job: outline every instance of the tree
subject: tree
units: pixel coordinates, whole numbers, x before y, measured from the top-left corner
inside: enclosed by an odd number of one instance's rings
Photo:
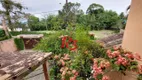
[[[39,18],[33,15],[29,15],[28,21],[28,25],[32,32],[34,30],[39,30]]]
[[[99,4],[94,3],[92,4],[88,7],[88,8],[86,12],[88,14],[92,14],[90,15],[94,14],[98,14],[103,12],[104,10],[103,6]]]
[[[122,14],[121,12],[119,16],[120,18],[120,22],[122,25],[122,27],[120,28],[124,29],[126,25],[127,18],[124,14],[123,11]]]
[[[88,20],[90,21],[88,21],[90,25],[91,29],[91,30],[95,30],[93,29],[98,30],[103,29],[104,26],[101,26],[105,23],[102,23],[103,16],[102,18],[103,14],[101,13],[104,13],[104,9],[102,5],[94,3],[92,4],[88,7],[88,8],[86,12],[88,15],[89,19]],[[101,16],[100,17],[100,15],[101,15]]]
[[[57,30],[61,29],[61,24],[63,23],[60,19],[58,15],[57,16],[55,15],[50,15],[48,16],[46,21],[48,30]],[[44,20],[43,18],[42,22]]]
[[[4,10],[0,10],[0,14],[2,14],[7,18],[5,19],[9,22],[8,23],[9,28],[13,31],[13,29],[14,29],[12,25],[11,16],[14,15],[21,13],[23,12],[21,12],[23,8],[24,10],[24,8],[20,3],[12,1],[13,0],[0,0],[0,4],[2,5],[3,9]]]
[[[80,7],[80,3],[72,3],[70,2],[64,5],[62,10],[59,10],[59,18],[63,19],[64,23],[64,24],[62,25],[67,26],[67,24],[75,24],[77,19],[77,15],[82,14],[82,11],[78,8]]]
[[[113,26],[116,25],[118,20],[120,20],[120,19],[117,13],[111,10],[107,11],[106,11],[103,13],[104,17],[103,19],[102,19],[105,26],[105,29],[113,29]],[[100,16],[101,16],[101,15],[100,14]]]

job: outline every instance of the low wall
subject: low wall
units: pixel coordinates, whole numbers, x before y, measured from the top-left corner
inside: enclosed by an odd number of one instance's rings
[[[0,41],[0,52],[12,52],[17,51],[17,48],[14,42],[14,39],[7,39],[9,40]]]

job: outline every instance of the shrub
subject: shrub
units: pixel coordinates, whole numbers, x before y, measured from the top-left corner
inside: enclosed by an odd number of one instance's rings
[[[57,32],[48,36],[47,38],[46,36],[36,45],[37,46],[33,49],[38,50],[45,52],[52,52],[56,54],[63,53],[68,53],[68,50],[67,49],[63,49],[59,46],[61,46],[61,38],[59,38],[60,36],[66,34],[66,32],[58,31],[60,32]],[[67,34],[68,34],[68,33],[67,32]]]
[[[56,55],[53,55],[52,59],[53,63],[52,67],[50,70],[50,79],[53,80],[60,80],[64,79],[69,80],[74,77],[75,78],[78,80],[84,80],[89,79],[89,78],[91,75],[91,70],[92,60],[90,60],[94,57],[92,56],[96,57],[100,57],[104,53],[104,49],[94,41],[90,39],[90,36],[88,35],[88,31],[86,30],[82,27],[68,27],[68,29],[67,31],[59,32],[53,34],[47,37],[43,38],[40,42],[35,48],[36,50],[40,50],[46,52],[52,52]],[[77,42],[77,49],[71,50],[70,49],[70,48],[74,48],[74,40],[76,44],[76,40]],[[63,43],[66,44],[62,46],[62,43]],[[74,72],[76,73],[71,73]],[[60,37],[62,38],[59,38]],[[65,43],[64,42],[65,40]]]
[[[6,36],[4,30],[0,29],[0,37],[2,37]]]
[[[19,50],[24,50],[24,44],[23,40],[19,38],[15,38],[14,41],[16,45],[16,46],[18,49]]]
[[[8,38],[5,33],[4,30],[0,29],[0,41],[4,40]]]

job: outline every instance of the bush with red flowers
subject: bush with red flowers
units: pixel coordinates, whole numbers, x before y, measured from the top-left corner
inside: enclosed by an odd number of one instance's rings
[[[37,45],[35,49],[44,51],[45,52],[53,52],[54,54],[51,59],[50,65],[51,63],[50,74],[50,80],[109,80],[112,78],[106,75],[109,72],[116,71],[120,72],[125,75],[128,75],[124,72],[128,71],[132,71],[138,73],[138,80],[142,80],[142,66],[138,65],[138,61],[140,61],[142,60],[139,54],[130,52],[122,49],[123,48],[114,46],[113,49],[109,49],[107,50],[105,49],[90,38],[87,31],[81,27],[76,27],[76,29],[70,33],[65,31],[61,32],[58,32],[52,35],[48,36],[48,38],[43,38],[39,44]]]

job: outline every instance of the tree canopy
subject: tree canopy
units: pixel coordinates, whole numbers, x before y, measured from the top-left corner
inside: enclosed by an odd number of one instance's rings
[[[19,15],[17,14],[22,14],[22,12],[23,14],[22,9],[24,9],[24,8],[21,3],[16,2],[11,0],[0,0],[0,4],[1,4],[3,9],[1,11],[0,9],[0,14],[4,16],[4,18],[8,21],[8,25],[11,30],[15,29],[14,28],[12,25],[12,16]]]

